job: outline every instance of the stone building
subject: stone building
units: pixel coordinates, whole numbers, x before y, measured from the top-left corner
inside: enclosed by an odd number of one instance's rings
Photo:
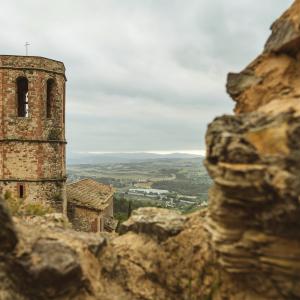
[[[42,57],[24,56],[0,55],[0,196],[9,190],[17,198],[29,201],[45,201],[50,204],[58,211],[66,208],[65,185],[66,178],[65,155],[65,84],[66,80],[64,63]]]
[[[81,231],[93,232],[114,231],[116,227],[116,222],[113,218],[113,199],[114,191],[111,186],[102,184],[90,179],[84,179],[67,185],[68,213],[69,219],[73,225],[74,229]]]

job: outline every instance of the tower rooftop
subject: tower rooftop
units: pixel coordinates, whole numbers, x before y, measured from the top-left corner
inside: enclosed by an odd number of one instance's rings
[[[64,75],[65,73],[65,67],[63,62],[39,56],[32,56],[12,55],[0,55],[0,69],[24,69],[44,71],[48,72],[52,72]]]

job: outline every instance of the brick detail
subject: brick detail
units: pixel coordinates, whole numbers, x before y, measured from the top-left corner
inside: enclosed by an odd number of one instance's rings
[[[61,210],[62,204],[57,204],[59,198],[63,202],[66,173],[65,158],[65,149],[64,98],[64,92],[66,79],[64,65],[60,62],[41,57],[0,55],[0,175],[0,190],[3,194],[7,189],[16,194],[18,182],[26,182],[26,201],[44,201],[52,204],[56,209]],[[29,86],[28,96],[29,116],[23,118],[17,116],[17,94],[16,79],[22,76],[28,79]],[[51,118],[46,117],[47,81],[50,77],[55,83],[53,110]]]

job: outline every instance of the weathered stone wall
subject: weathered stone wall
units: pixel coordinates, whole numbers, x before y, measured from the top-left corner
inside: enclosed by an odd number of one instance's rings
[[[77,230],[87,232],[96,232],[97,230],[97,220],[99,213],[96,211],[89,209],[81,207],[75,206],[73,206],[74,212],[73,211],[73,215],[70,219],[71,224],[72,223],[74,229]]]
[[[65,162],[65,122],[64,118],[65,110],[65,69],[63,63],[41,57],[15,56],[0,56],[0,174],[0,190],[6,190],[8,186],[12,187],[14,192],[18,183],[23,182],[27,191],[33,191],[40,187],[42,191],[26,194],[28,200],[52,201],[53,194],[60,194],[56,191],[64,183],[66,175]],[[26,77],[28,81],[28,101],[29,113],[28,117],[18,117],[17,85],[16,80],[20,77]],[[47,83],[48,79],[54,79],[53,103],[51,109],[52,113],[49,119],[46,113]],[[54,191],[50,194],[45,186],[52,186]]]
[[[113,195],[109,200],[109,205],[102,211],[98,211],[76,205],[76,204],[69,202],[68,205],[68,217],[73,226],[75,230],[87,232],[98,232],[98,227],[100,228],[102,223],[102,230],[104,230],[104,226],[105,218],[113,217]],[[97,223],[100,222],[100,224]]]
[[[13,198],[18,199],[18,194],[19,192],[18,189],[20,183],[24,186],[24,198],[19,200],[26,202],[30,201],[31,202],[42,202],[50,206],[59,212],[63,212],[63,188],[64,182],[49,182],[9,182],[3,183],[0,187],[0,191],[3,196],[7,192],[9,192]]]
[[[37,179],[60,179],[65,176],[64,161],[63,155],[64,145],[55,143],[35,143],[19,142],[13,141],[15,142],[4,143],[0,143],[0,150],[3,154],[4,164],[3,162],[2,175],[4,179],[30,179],[32,180]]]
[[[63,63],[44,58],[36,57],[4,56],[0,56],[0,77],[2,116],[1,123],[0,139],[6,138],[15,139],[23,139],[65,140],[64,133],[64,104],[65,82],[65,71]],[[16,79],[21,76],[27,77],[29,84],[29,118],[21,118],[17,117]],[[53,109],[54,113],[51,119],[46,118],[46,85],[47,79],[54,79],[56,87],[55,92]]]
[[[113,218],[113,196],[111,196],[111,198],[107,201],[109,201],[109,205],[105,208],[102,214],[104,216],[108,216],[106,217],[112,216]]]

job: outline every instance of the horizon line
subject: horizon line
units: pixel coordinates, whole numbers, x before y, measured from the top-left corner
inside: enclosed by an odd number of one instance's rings
[[[109,154],[136,154],[140,153],[151,154],[168,155],[173,154],[177,154],[175,153],[181,154],[200,155],[205,156],[206,152],[206,150],[204,149],[199,149],[195,150],[158,150],[142,151],[144,150],[138,151],[84,151],[72,152],[75,154],[90,154],[94,155]]]

